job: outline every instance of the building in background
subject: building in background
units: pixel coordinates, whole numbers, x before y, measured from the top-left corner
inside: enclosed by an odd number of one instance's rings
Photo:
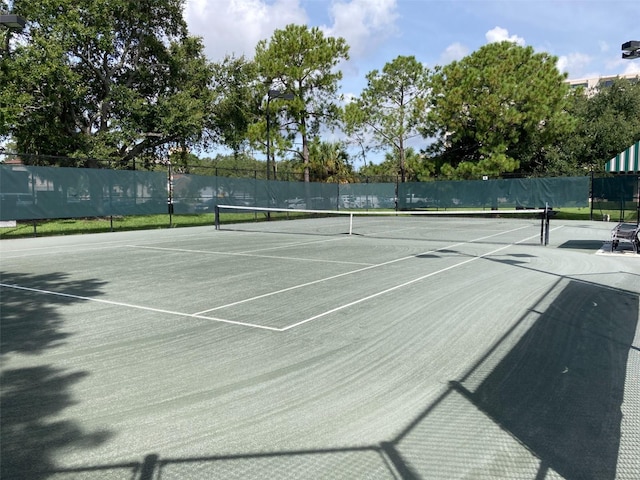
[[[598,88],[610,86],[616,78],[620,78],[627,79],[631,81],[640,81],[640,74],[636,73],[626,74],[577,79],[569,79],[564,81],[572,88],[577,88],[581,87],[585,89],[585,93],[590,96],[596,92]]]

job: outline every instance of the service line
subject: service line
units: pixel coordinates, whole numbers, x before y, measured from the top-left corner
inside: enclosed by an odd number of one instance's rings
[[[489,256],[513,246],[538,237],[538,235],[535,235],[521,240],[512,244],[506,245],[481,255],[470,258],[458,263],[427,274],[381,291],[342,305],[282,328],[279,331],[286,331],[310,322],[336,312],[367,301],[421,281],[427,278],[437,275],[480,259],[484,257]],[[426,252],[422,255],[435,252],[443,249],[439,249],[430,252]],[[446,248],[450,248],[462,244],[458,243]],[[481,240],[477,239],[466,243],[470,243]],[[488,238],[491,236],[481,238],[483,239]]]
[[[527,228],[531,228],[528,226],[524,226],[494,234],[477,238],[466,242],[461,242],[425,252],[415,255],[415,254],[377,264],[367,266],[316,280],[270,292],[223,305],[195,313],[195,315],[201,315],[210,312],[258,300],[272,296],[277,295],[324,282],[330,281],[342,277],[355,274],[414,258],[421,255],[425,255],[448,249],[462,245],[480,241],[497,236]]]
[[[0,287],[2,287],[42,294],[74,299],[76,300],[93,302],[122,307],[183,317],[195,318],[236,325],[273,331],[281,331],[282,329],[270,327],[262,325],[229,320],[213,317],[161,309],[132,304],[76,295],[65,293],[22,286],[11,284],[0,283]]]

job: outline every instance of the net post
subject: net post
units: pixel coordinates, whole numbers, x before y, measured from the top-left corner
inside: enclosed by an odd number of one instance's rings
[[[551,213],[547,202],[545,210],[545,246],[549,244],[550,226],[550,221]]]
[[[544,244],[545,246],[549,244],[550,226],[550,219],[551,215],[549,206],[547,201],[545,205],[544,220],[545,224],[544,228],[545,232],[544,239]]]
[[[215,228],[216,230],[220,230],[220,210],[218,205],[216,204],[214,207],[214,222]]]
[[[353,223],[353,213],[350,213],[349,218],[350,216],[349,223],[349,235],[352,235]]]
[[[546,208],[545,211],[541,214],[540,215],[541,220],[540,231],[540,244],[544,246],[544,238],[545,234],[544,229],[545,229],[545,225]]]

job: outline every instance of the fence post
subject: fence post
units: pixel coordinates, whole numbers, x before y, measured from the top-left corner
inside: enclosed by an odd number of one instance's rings
[[[396,175],[395,184],[395,210],[398,211],[399,209],[399,183],[399,177],[400,176]]]
[[[593,221],[594,198],[594,175],[593,166],[591,166],[590,169],[590,191],[589,195],[590,201],[590,221]]]
[[[636,221],[636,225],[640,227],[640,175],[638,175],[637,180],[637,188],[636,192],[637,196],[637,204]]]

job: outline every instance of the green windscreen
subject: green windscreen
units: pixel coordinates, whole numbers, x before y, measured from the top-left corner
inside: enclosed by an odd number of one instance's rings
[[[312,183],[182,174],[166,171],[143,171],[46,167],[15,165],[0,165],[0,220],[16,220],[161,214],[170,211],[177,214],[212,213],[216,204],[262,207],[323,210],[427,209],[434,210],[457,208],[491,209],[496,208],[587,207],[589,198],[590,179],[586,177],[535,179],[513,179],[478,181],[440,181],[405,183]],[[624,198],[633,198],[633,184],[621,186],[604,184],[598,191],[606,191],[606,197],[614,197],[620,188],[624,193]]]
[[[469,181],[437,181],[399,184],[399,205],[400,209],[421,208],[543,208],[547,204],[551,207],[587,207],[589,198],[589,177],[561,177],[553,178],[502,179]]]
[[[0,215],[2,220],[90,217],[117,215],[136,215],[167,212],[167,174],[160,172],[150,172],[23,166],[0,166],[1,184],[1,208]]]

